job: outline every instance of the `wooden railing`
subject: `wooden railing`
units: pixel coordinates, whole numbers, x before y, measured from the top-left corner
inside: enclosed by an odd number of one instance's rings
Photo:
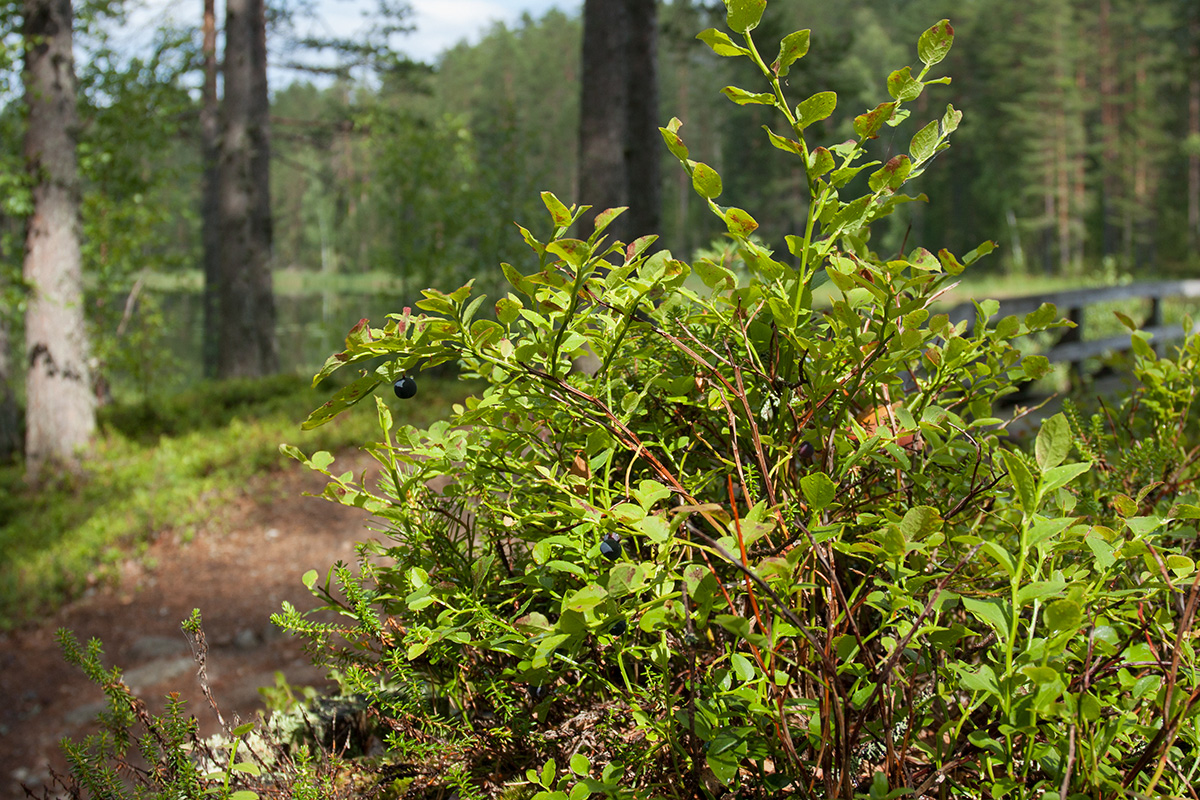
[[[1200,298],[1200,280],[1179,280],[1174,281],[1150,282],[1103,288],[1073,290],[1002,299],[996,316],[1023,315],[1035,310],[1045,303],[1056,305],[1059,317],[1068,319],[1075,323],[1075,327],[1064,329],[1063,335],[1043,354],[1053,362],[1071,364],[1073,376],[1077,375],[1084,360],[1107,352],[1127,350],[1131,346],[1129,333],[1093,339],[1085,339],[1084,309],[1093,304],[1150,299],[1149,311],[1140,323],[1140,330],[1153,334],[1152,343],[1159,344],[1182,338],[1186,334],[1180,324],[1164,325],[1162,317],[1162,301],[1169,298]],[[976,317],[975,307],[969,301],[956,306],[948,312],[952,322],[966,321],[972,327]],[[1200,332],[1200,320],[1191,332]],[[1124,312],[1136,321],[1131,309]]]

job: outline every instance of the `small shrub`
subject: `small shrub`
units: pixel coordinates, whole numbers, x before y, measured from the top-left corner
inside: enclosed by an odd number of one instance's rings
[[[889,100],[854,118],[855,139],[827,147],[810,144],[804,130],[834,112],[836,95],[820,91],[792,105],[782,80],[808,47],[809,31],[790,33],[767,64],[751,36],[766,3],[727,0],[730,35],[710,29],[699,36],[721,56],[748,58],[764,76],[763,92],[725,87],[732,102],[774,107],[782,122],[765,134],[801,171],[809,196],[803,235],[787,236],[788,258],[752,238],[758,225],[747,210],[719,204],[723,182],[714,168],[691,159],[678,119],[661,129],[666,145],[735,242],[745,277],[706,257],[685,264],[646,236],[629,243],[609,241],[603,230],[622,209],[602,211],[593,230],[570,234],[585,211],[544,193],[550,233],[519,229],[532,253],[525,265],[501,265],[510,288],[487,317],[470,284],[448,294],[432,290],[379,327],[359,324],[315,379],[381,355],[390,359],[341,389],[304,424],[313,428],[417,370],[453,361],[487,387],[425,430],[404,424],[377,398],[380,438],[366,447],[383,467],[378,483],[335,470],[331,454],[284,450],[330,478],[326,497],[373,512],[387,539],[360,544],[361,574],[339,564],[323,582],[313,571],[304,580],[346,622],[322,623],[286,607],[276,621],[306,638],[317,659],[343,668],[348,690],[364,694],[392,728],[389,754],[498,795],[501,781],[523,776],[535,798],[690,796],[805,797],[1087,797],[1186,791],[1198,691],[1191,638],[1200,578],[1178,535],[1195,506],[1148,521],[1136,503],[1114,502],[1101,517],[1082,514],[1085,489],[1101,464],[1077,430],[1061,415],[1046,422],[1030,455],[1008,447],[993,403],[1050,367],[1043,357],[1020,357],[1013,341],[1060,325],[1054,307],[991,322],[998,305],[980,301],[973,334],[938,311],[937,300],[992,243],[962,257],[923,249],[888,257],[870,250],[869,224],[915,198],[899,191],[931,165],[962,118],[954,107],[922,123],[905,152],[884,163],[866,160],[868,141],[906,118],[916,97],[949,79],[930,77],[954,41],[945,19],[920,35],[917,66],[888,76]],[[1181,409],[1163,363],[1152,396]],[[599,363],[594,372],[571,368],[587,352]],[[812,293],[828,282],[832,299],[818,308]]]

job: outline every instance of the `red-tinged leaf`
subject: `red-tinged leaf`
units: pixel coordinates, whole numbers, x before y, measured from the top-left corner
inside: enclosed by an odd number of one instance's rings
[[[748,212],[738,208],[731,208],[726,211],[724,216],[729,232],[736,236],[744,238],[750,235],[753,231],[757,229],[758,224]]]
[[[541,197],[547,209],[551,215],[555,226],[559,227],[563,227],[570,224],[571,220],[571,215],[569,209],[551,192],[545,191],[541,193]]]
[[[787,75],[792,64],[808,52],[810,40],[810,30],[806,29],[786,35],[781,43],[778,57],[772,65],[772,69],[778,77],[783,77]]]
[[[880,129],[892,116],[895,111],[896,102],[889,102],[881,104],[873,109],[855,118],[854,123],[855,132],[861,140],[876,138]]]
[[[357,345],[364,344],[371,341],[369,322],[367,318],[361,318],[348,333],[345,341],[347,349],[352,349]]]
[[[890,95],[897,101],[906,102],[916,99],[922,92],[924,84],[912,77],[910,67],[906,66],[891,73],[887,80],[887,87]]]
[[[954,30],[947,19],[943,19],[922,34],[919,39],[918,46],[918,54],[921,61],[928,66],[938,63],[944,59],[951,48],[954,36]]]
[[[716,170],[706,164],[698,162],[694,166],[692,174],[693,185],[698,194],[707,199],[713,199],[719,196],[723,190],[722,180]]]
[[[835,162],[831,152],[826,148],[822,147],[818,147],[810,153],[807,173],[810,180],[813,180],[824,175],[834,168]]]
[[[912,163],[908,156],[902,154],[894,157],[869,177],[869,186],[874,193],[886,188],[894,191],[902,185],[912,169]]]
[[[594,224],[595,232],[599,233],[606,229],[620,214],[627,210],[627,207],[617,207],[605,210],[596,216]]]

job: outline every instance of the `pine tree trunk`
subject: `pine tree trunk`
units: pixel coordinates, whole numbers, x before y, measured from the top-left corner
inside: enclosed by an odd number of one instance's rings
[[[659,231],[661,199],[658,156],[662,146],[659,133],[656,61],[657,24],[656,5],[652,0],[585,0],[581,84],[579,175],[579,201],[594,206],[592,215],[609,208],[627,205],[630,209],[608,229],[612,236],[623,241]],[[586,236],[590,232],[586,219],[578,235]]]
[[[25,157],[33,182],[33,213],[28,222],[23,275],[30,288],[25,321],[27,376],[26,458],[29,478],[33,480],[49,465],[77,468],[80,450],[88,444],[95,429],[95,398],[91,383],[83,308],[79,192],[75,136],[78,128],[72,43],[72,9],[70,0],[24,0],[24,37],[33,44],[26,50],[24,80],[27,121]]]
[[[203,21],[203,50],[204,79],[200,117],[201,156],[203,170],[202,183],[201,216],[204,282],[203,303],[202,363],[205,377],[215,377],[218,369],[219,335],[219,321],[218,288],[221,280],[220,265],[221,229],[219,183],[219,102],[217,92],[216,21],[215,0],[204,0]]]
[[[1100,197],[1102,226],[1101,256],[1115,255],[1119,247],[1120,229],[1120,166],[1118,90],[1117,67],[1114,55],[1113,38],[1115,34],[1111,22],[1111,0],[1100,0],[1098,41],[1099,51],[1099,76],[1100,132],[1103,156],[1100,167],[1102,176]]]
[[[1188,22],[1189,48],[1188,57],[1188,131],[1190,140],[1200,145],[1200,10],[1193,5]],[[1188,241],[1194,253],[1200,253],[1200,152],[1194,150],[1189,153],[1187,161],[1187,175]]]
[[[657,39],[657,0],[626,0],[629,30],[627,54],[625,58],[627,118],[625,153],[629,211],[626,215],[632,238],[653,234],[661,234],[661,209],[662,195],[660,165],[663,142],[658,129],[663,123],[658,118]]]
[[[219,172],[220,243],[220,280],[217,288],[218,328],[217,376],[222,378],[264,376],[279,369],[275,336],[275,308],[271,280],[271,253],[272,235],[269,186],[269,105],[266,74],[265,13],[263,0],[228,0],[227,9]]]

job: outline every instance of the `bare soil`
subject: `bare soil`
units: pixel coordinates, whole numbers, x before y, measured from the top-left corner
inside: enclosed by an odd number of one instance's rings
[[[125,563],[119,585],[96,588],[40,624],[0,636],[0,799],[26,797],[23,785],[38,792],[49,783],[51,769],[65,773],[66,763],[57,743],[66,736],[79,740],[98,729],[94,716],[105,704],[103,692],[63,660],[54,633],[60,628],[71,629],[82,644],[95,636],[103,642],[106,666],[120,666],[127,684],[157,713],[167,693],[178,692],[199,722],[202,736],[220,731],[216,717],[203,697],[187,641],[179,623],[199,607],[210,648],[207,667],[210,686],[226,720],[252,720],[265,703],[257,688],[275,685],[275,672],[282,672],[293,686],[326,686],[326,675],[311,664],[298,643],[274,627],[268,619],[286,600],[304,610],[316,604],[299,579],[308,568],[323,573],[338,560],[354,562],[354,544],[370,535],[362,512],[301,494],[322,491],[324,478],[296,464],[255,480],[236,501],[213,510],[208,525],[185,542],[172,530],[162,531],[142,558]],[[343,455],[339,462],[358,472],[369,465],[364,455]]]

